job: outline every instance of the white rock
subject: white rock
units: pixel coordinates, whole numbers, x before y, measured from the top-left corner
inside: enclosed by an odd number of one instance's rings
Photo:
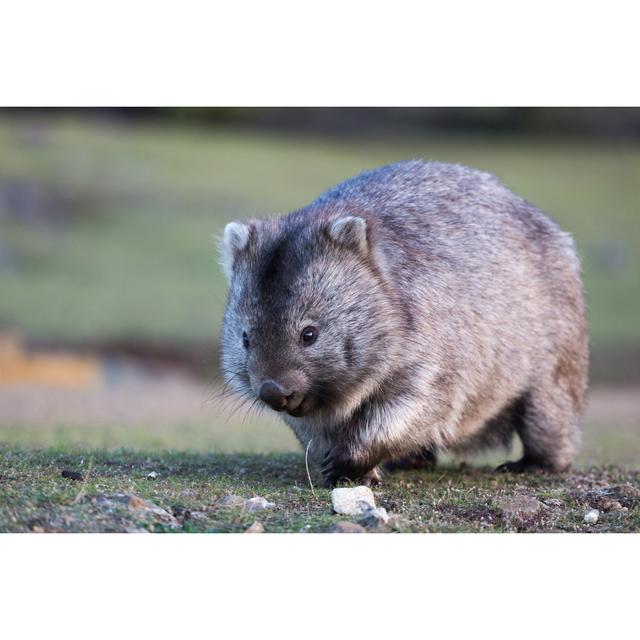
[[[154,479],[158,477],[158,473],[154,471],[151,471],[151,472],[147,474],[147,478],[152,479]]]
[[[596,509],[592,509],[588,511],[587,511],[584,516],[584,522],[588,524],[593,524],[597,523],[599,516],[599,511]]]
[[[375,500],[372,492],[370,488],[365,486],[360,486],[353,488],[339,488],[333,489],[331,496],[333,510],[337,513],[348,515],[363,515],[372,509],[375,509]]]
[[[244,508],[246,511],[253,512],[273,508],[275,504],[267,501],[264,497],[254,497],[245,501]]]

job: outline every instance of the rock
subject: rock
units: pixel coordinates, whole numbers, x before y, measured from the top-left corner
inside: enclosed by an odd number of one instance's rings
[[[339,488],[333,489],[331,496],[333,510],[335,513],[347,515],[364,515],[370,510],[376,508],[373,494],[370,488],[365,486],[359,486],[354,488]]]
[[[275,504],[267,501],[266,499],[262,497],[257,496],[250,499],[246,500],[244,505],[244,509],[249,512],[261,511],[261,510],[273,508]]]
[[[630,483],[626,483],[621,485],[614,487],[614,490],[622,496],[625,497],[640,497],[640,488],[635,486]]]
[[[147,478],[150,479],[155,479],[158,477],[158,473],[154,471],[151,471],[151,472],[147,474]]]
[[[170,526],[178,526],[178,522],[174,516],[163,508],[136,495],[130,494],[98,494],[86,496],[84,500],[92,503],[101,508],[109,510],[120,508],[127,508],[144,517],[150,517],[154,519]]]
[[[80,481],[84,480],[84,476],[80,473],[79,472],[65,469],[66,470],[62,470],[61,475],[64,478],[70,479],[76,481]]]
[[[593,524],[597,523],[599,516],[599,511],[596,509],[591,509],[585,513],[584,518],[584,522],[588,524]]]
[[[535,498],[524,494],[513,495],[500,498],[496,501],[496,505],[505,521],[516,526],[524,526],[532,523],[540,512],[543,504]]]
[[[362,526],[358,524],[352,522],[346,521],[339,521],[332,526],[328,531],[331,533],[366,533],[366,529]]]
[[[368,528],[375,528],[386,525],[389,521],[389,516],[385,508],[380,507],[368,510],[360,521],[360,524]]]
[[[255,521],[252,525],[245,530],[245,533],[262,533],[266,532],[264,527],[259,521]]]
[[[609,497],[603,497],[599,502],[599,507],[604,511],[620,511],[624,509],[623,505],[619,501]]]
[[[246,499],[236,495],[229,494],[220,498],[216,503],[217,506],[225,507],[242,508],[245,506]]]
[[[202,511],[194,510],[189,509],[180,504],[176,504],[171,507],[172,515],[182,522],[183,524],[190,520],[195,521],[203,521],[207,519],[207,514]]]
[[[263,497],[257,496],[247,499],[234,495],[226,495],[219,499],[216,504],[218,506],[236,508],[241,508],[249,512],[254,512],[272,508],[276,505],[268,501]]]

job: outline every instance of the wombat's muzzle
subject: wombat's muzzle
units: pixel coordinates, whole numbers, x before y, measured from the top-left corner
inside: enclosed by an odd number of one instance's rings
[[[260,399],[270,406],[273,410],[282,411],[286,410],[293,414],[299,409],[304,399],[304,393],[297,391],[292,392],[273,380],[267,380],[261,384],[259,391]]]

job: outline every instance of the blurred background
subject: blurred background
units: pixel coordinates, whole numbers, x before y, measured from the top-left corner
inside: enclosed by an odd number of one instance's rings
[[[217,366],[218,339],[226,285],[218,265],[214,237],[230,219],[281,213],[303,206],[328,187],[367,168],[404,159],[421,158],[463,163],[496,173],[506,185],[550,214],[575,236],[583,262],[592,344],[592,386],[580,462],[636,465],[640,457],[640,109],[473,108],[445,109],[224,108],[210,109],[0,110],[0,442],[30,446],[94,446],[254,452],[297,450],[297,444],[286,428],[265,414],[248,414],[236,400],[222,397]]]

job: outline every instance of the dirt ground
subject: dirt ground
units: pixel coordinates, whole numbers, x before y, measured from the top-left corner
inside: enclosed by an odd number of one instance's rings
[[[0,532],[253,532],[353,532],[361,533],[402,532],[637,532],[640,528],[640,479],[637,471],[601,466],[560,475],[542,474],[517,475],[497,473],[491,469],[448,464],[434,470],[388,474],[373,492],[376,512],[334,514],[330,490],[308,484],[303,453],[260,455],[61,449],[28,450],[0,445]]]

